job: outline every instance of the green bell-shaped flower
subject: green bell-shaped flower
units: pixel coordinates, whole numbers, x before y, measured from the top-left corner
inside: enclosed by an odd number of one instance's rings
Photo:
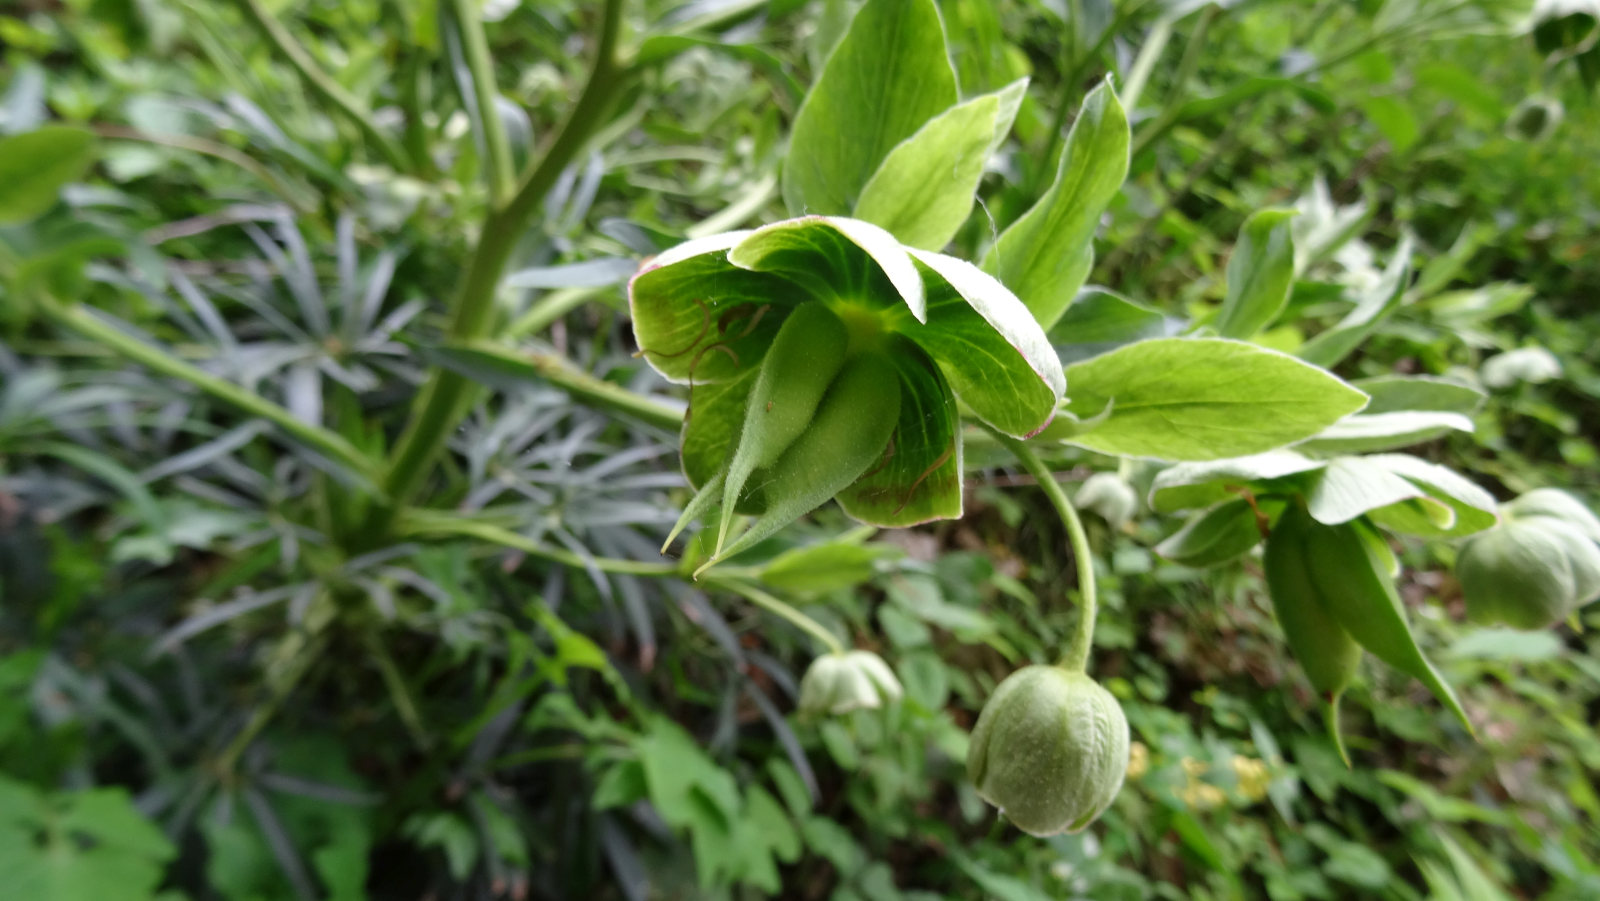
[[[1554,489],[1536,489],[1501,507],[1501,524],[1470,537],[1458,551],[1456,570],[1467,606],[1468,619],[1479,624],[1503,624],[1520,629],[1540,629],[1561,621],[1576,609],[1600,596],[1600,520],[1572,496]]]
[[[1129,758],[1129,727],[1116,698],[1085,674],[1051,666],[1034,665],[1021,669],[1002,682],[984,708],[973,731],[967,759],[968,774],[981,796],[1022,830],[1037,836],[1079,831],[1102,815],[1122,786]]]
[[[859,709],[874,709],[903,696],[902,686],[890,668],[877,654],[862,650],[851,650],[846,652],[829,653],[817,658],[807,670],[801,681],[798,706],[801,713],[809,715],[838,715]]]
[[[1050,423],[1066,383],[1058,357],[1026,307],[993,277],[963,260],[902,245],[884,229],[852,218],[809,216],[687,242],[652,259],[630,283],[630,303],[639,351],[661,375],[690,387],[690,407],[680,439],[684,472],[697,492],[672,536],[691,520],[721,510],[711,563],[739,552],[835,496],[848,514],[870,524],[895,527],[961,516],[962,458],[957,396],[973,413],[1004,433],[1027,437]],[[756,515],[752,526],[736,538],[728,534],[734,511]]]

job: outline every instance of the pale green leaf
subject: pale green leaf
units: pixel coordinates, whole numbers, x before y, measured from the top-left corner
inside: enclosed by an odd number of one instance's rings
[[[999,91],[986,94],[946,110],[892,150],[864,188],[854,210],[854,217],[883,227],[908,246],[938,251],[952,239],[970,214],[986,161],[1009,132],[1028,82],[1024,78]]]
[[[892,149],[958,100],[955,74],[948,60],[943,26],[934,0],[868,0],[832,52],[796,116],[782,173],[782,195],[791,214],[851,215],[862,191]]]
[[[1411,270],[1412,238],[1408,233],[1401,241],[1378,283],[1369,290],[1346,317],[1302,346],[1297,354],[1300,358],[1320,366],[1333,367],[1357,348],[1402,302]]]
[[[1070,366],[1067,374],[1072,390],[1067,410],[1081,417],[1093,416],[1111,405],[1111,415],[1093,428],[1072,438],[1070,442],[1102,453],[1172,460],[1212,460],[1260,453],[1304,440],[1365,405],[1367,396],[1325,371],[1290,356],[1249,344],[1223,339],[1169,339],[1146,340]]]
[[[1291,226],[1296,212],[1285,209],[1265,209],[1257,212],[1248,218],[1242,228],[1227,267],[1227,293],[1214,325],[1222,337],[1247,339],[1271,325],[1286,305],[1294,277],[1295,252]]]
[[[88,131],[74,126],[50,125],[32,131],[0,138],[0,225],[24,222],[42,215],[54,205],[61,187],[82,177],[94,159],[95,147],[94,136]]]
[[[1361,453],[1402,448],[1432,440],[1452,431],[1472,432],[1475,427],[1472,419],[1459,413],[1449,412],[1400,411],[1396,412],[1352,415],[1338,422],[1299,446],[1301,450],[1318,453]]]
[[[1312,459],[1291,450],[1277,450],[1249,456],[1214,461],[1182,463],[1167,468],[1158,473],[1152,485],[1149,504],[1157,513],[1205,507],[1237,495],[1240,487],[1257,491],[1276,482],[1319,470],[1326,466],[1325,462]]]
[[[1047,330],[1060,318],[1084,282],[1092,264],[1092,240],[1104,209],[1120,190],[1128,171],[1130,133],[1126,115],[1109,81],[1089,93],[1065,143],[1055,182],[1031,209],[1005,230],[983,260],[983,268],[1009,287]]]

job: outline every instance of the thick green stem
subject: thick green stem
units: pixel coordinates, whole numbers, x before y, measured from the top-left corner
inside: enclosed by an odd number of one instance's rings
[[[142,342],[94,316],[81,306],[61,304],[47,299],[41,308],[55,322],[157,372],[186,382],[245,413],[272,422],[294,439],[369,481],[376,481],[374,462],[340,435],[297,418],[288,410],[238,385],[213,375],[158,348]]]
[[[246,18],[293,68],[312,91],[338,110],[361,131],[365,139],[397,171],[410,172],[411,163],[399,145],[379,128],[361,102],[349,93],[321,68],[306,50],[259,0],[237,0]]]
[[[756,587],[737,580],[720,578],[713,573],[704,580],[709,586],[725,589],[741,596],[753,603],[783,618],[814,637],[824,645],[831,654],[842,654],[846,650],[843,644],[828,630],[813,619],[787,603]]]
[[[493,319],[495,297],[505,266],[524,228],[562,172],[600,125],[626,78],[617,56],[623,0],[607,0],[599,40],[598,54],[583,92],[556,136],[508,204],[489,213],[456,297],[448,335],[454,341],[474,340],[486,334]],[[463,414],[472,382],[447,370],[435,369],[414,405],[411,418],[397,445],[383,487],[388,503],[380,506],[369,531],[379,535],[390,527],[398,507],[410,500]]]
[[[452,9],[456,25],[461,37],[463,54],[472,78],[472,87],[481,126],[481,136],[485,151],[483,166],[492,206],[499,209],[511,192],[515,176],[510,147],[504,126],[497,109],[498,90],[483,24],[480,4],[475,0],[453,0]]]
[[[453,536],[477,539],[525,553],[531,556],[574,568],[592,568],[605,572],[630,575],[672,577],[680,575],[677,564],[644,562],[602,557],[584,556],[568,550],[548,546],[496,524],[466,519],[451,514],[412,510],[399,522],[400,534],[412,536]]]
[[[540,376],[553,385],[565,391],[575,399],[621,415],[634,421],[675,432],[682,427],[684,416],[682,410],[635,393],[614,383],[601,379],[575,368],[565,359],[553,354],[532,354],[527,356],[528,361],[539,370]]]
[[[1093,559],[1086,532],[1074,506],[1052,472],[1032,450],[1021,441],[990,429],[997,438],[1035,479],[1055,508],[1067,532],[1078,576],[1080,599],[1080,617],[1072,639],[1060,662],[1061,666],[1075,672],[1085,672],[1092,645],[1097,609],[1097,598]]]

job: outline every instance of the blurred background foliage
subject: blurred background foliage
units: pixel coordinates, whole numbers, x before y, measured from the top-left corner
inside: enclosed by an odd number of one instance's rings
[[[793,714],[796,680],[816,651],[807,637],[735,596],[593,563],[596,557],[650,561],[685,497],[672,429],[611,415],[537,382],[485,398],[453,440],[446,500],[571,554],[563,566],[464,539],[340,554],[312,512],[338,486],[316,459],[187,388],[50,327],[10,300],[0,305],[0,871],[23,899],[688,898],[902,899],[1195,898],[1600,898],[1600,662],[1595,627],[1526,633],[1464,628],[1449,546],[1408,544],[1403,591],[1420,635],[1460,691],[1481,738],[1473,744],[1416,684],[1369,666],[1344,705],[1355,769],[1341,764],[1273,624],[1256,559],[1199,572],[1152,552],[1178,524],[1140,510],[1128,523],[1091,522],[1104,588],[1096,673],[1123,701],[1136,738],[1128,783],[1107,817],[1086,833],[1035,841],[1000,825],[963,778],[966,732],[995,682],[1070,633],[1072,565],[1044,498],[1001,468],[973,478],[965,519],[897,533],[851,532],[835,510],[765,549],[817,548],[769,582],[814,617],[890,661],[907,691],[892,707],[815,721]],[[1134,120],[1133,170],[1101,229],[1093,281],[1151,308],[1152,328],[1205,315],[1223,297],[1222,265],[1244,218],[1263,205],[1299,205],[1301,238],[1328,248],[1300,277],[1278,343],[1341,311],[1344,291],[1372,283],[1403,234],[1415,235],[1422,267],[1405,304],[1339,373],[1455,374],[1491,389],[1473,432],[1435,439],[1415,452],[1459,469],[1502,498],[1545,484],[1600,500],[1600,197],[1599,10],[1580,2],[943,0],[963,94],[1033,78],[1015,129],[956,245],[970,254],[1028,206],[1051,177],[1062,131],[1089,87],[1113,72]],[[108,234],[129,250],[61,275],[60,293],[92,304],[190,359],[370,448],[390,441],[427,361],[421,357],[484,210],[460,38],[430,2],[390,0],[13,0],[0,10],[0,134],[24,132],[51,118],[89,125],[104,139],[101,161],[50,219],[0,230],[0,259],[50,252],[88,259]],[[515,252],[504,334],[577,370],[671,404],[669,389],[631,356],[621,285],[639,259],[682,238],[781,217],[776,178],[788,122],[852,9],[848,2],[629,3],[628,33],[678,36],[663,60],[626,87],[613,121],[564,174]],[[481,5],[504,101],[496,111],[520,161],[553,131],[582,82],[598,10],[584,3],[489,0]],[[253,15],[280,22],[378,130],[376,139],[337,114],[270,46]],[[1077,481],[1117,463],[1061,447],[1051,463]],[[1121,475],[1147,488],[1153,468],[1124,464]],[[1052,336],[1072,354],[1071,317]]]

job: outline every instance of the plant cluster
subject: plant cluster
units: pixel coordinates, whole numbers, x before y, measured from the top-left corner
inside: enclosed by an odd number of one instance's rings
[[[1595,599],[1600,597],[1600,453],[1593,240],[1600,8],[1585,0],[1316,2],[869,0],[859,3],[288,3],[154,0],[125,9],[72,1],[0,14],[8,68],[0,112],[0,858],[19,897],[47,899],[655,898],[1589,897],[1600,891]]]

